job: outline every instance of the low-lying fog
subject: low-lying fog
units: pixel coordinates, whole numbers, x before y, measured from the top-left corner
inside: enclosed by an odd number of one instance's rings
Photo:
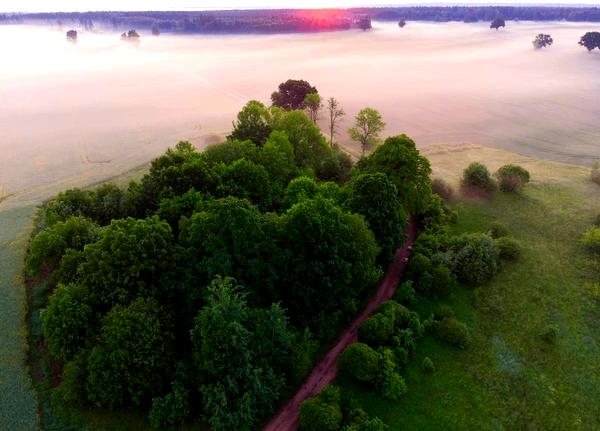
[[[214,141],[227,132],[235,115],[249,98],[266,102],[279,83],[289,78],[304,78],[316,86],[323,97],[336,96],[348,112],[344,130],[360,107],[369,106],[380,109],[388,125],[385,134],[408,133],[422,146],[434,143],[474,143],[501,147],[531,155],[576,163],[588,163],[600,156],[600,52],[589,53],[576,43],[585,32],[599,29],[597,24],[507,22],[507,29],[489,30],[488,24],[430,23],[409,22],[402,30],[394,23],[374,23],[375,30],[301,35],[170,36],[153,37],[143,33],[139,45],[121,41],[118,34],[81,33],[77,45],[67,42],[63,32],[35,26],[0,26],[0,102],[0,194],[71,178],[93,178],[114,174],[149,160],[181,139],[188,139],[200,146]],[[550,33],[556,42],[549,48],[534,52],[531,42],[539,32]],[[346,132],[339,138],[347,144]]]

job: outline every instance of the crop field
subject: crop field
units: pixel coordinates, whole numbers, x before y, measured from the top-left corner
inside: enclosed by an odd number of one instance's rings
[[[458,223],[452,227],[455,233],[470,231],[487,232],[494,221],[505,223],[513,237],[522,242],[523,252],[519,261],[505,265],[499,275],[486,285],[476,289],[459,288],[448,300],[459,318],[468,324],[474,342],[465,352],[446,346],[429,336],[423,340],[406,374],[409,391],[407,398],[399,403],[384,401],[362,388],[350,386],[354,393],[368,408],[369,412],[383,418],[393,430],[499,430],[504,429],[591,430],[600,428],[600,371],[600,290],[596,282],[599,268],[597,262],[579,243],[580,236],[592,223],[600,208],[600,189],[588,179],[589,171],[578,167],[538,161],[502,151],[472,146],[460,148],[438,148],[429,152],[436,174],[457,184],[459,175],[470,161],[478,160],[495,169],[502,164],[516,162],[528,168],[532,175],[532,181],[521,194],[498,194],[491,200],[459,200],[452,205],[458,213]],[[429,376],[418,367],[426,355],[433,360],[437,371]],[[541,337],[548,325],[556,325],[559,334],[553,344]],[[425,316],[437,307],[437,301],[421,301],[417,308]]]

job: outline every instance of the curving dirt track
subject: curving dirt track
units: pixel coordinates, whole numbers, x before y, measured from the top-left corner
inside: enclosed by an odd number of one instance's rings
[[[394,261],[389,268],[376,293],[362,311],[344,331],[333,348],[328,351],[313,370],[310,375],[294,396],[265,427],[263,431],[287,431],[296,430],[298,426],[300,404],[305,400],[318,394],[322,388],[334,380],[337,373],[337,358],[349,344],[357,342],[357,329],[375,310],[380,304],[392,298],[394,294],[406,265],[416,234],[415,221],[411,219],[408,228],[408,237],[402,248],[396,251]]]

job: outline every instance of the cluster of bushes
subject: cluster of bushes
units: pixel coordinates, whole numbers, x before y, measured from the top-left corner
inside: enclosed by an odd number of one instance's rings
[[[434,315],[433,328],[437,337],[442,341],[448,344],[461,349],[465,349],[470,342],[470,335],[467,326],[456,318],[453,309],[447,306],[440,306],[436,311]]]
[[[338,359],[339,370],[341,375],[352,380],[375,388],[382,397],[392,400],[401,400],[408,390],[407,386],[401,374],[415,350],[418,339],[423,335],[427,325],[422,323],[417,313],[394,301],[388,301],[381,305],[377,312],[370,317],[359,327],[358,334],[359,342],[349,345]]]
[[[270,413],[286,390],[300,381],[310,368],[319,342],[326,343],[354,316],[361,302],[382,274],[381,265],[387,263],[405,239],[409,212],[435,214],[428,165],[408,136],[391,137],[354,167],[348,157],[329,146],[320,131],[304,113],[250,102],[239,115],[230,139],[201,153],[184,141],[153,161],[147,175],[123,189],[108,184],[93,190],[69,190],[43,205],[26,263],[31,275],[46,277],[51,294],[42,313],[43,335],[49,350],[62,366],[64,379],[55,391],[58,402],[110,408],[136,408],[148,410],[150,423],[157,428],[179,424],[191,416],[204,416],[214,430],[251,429]],[[387,387],[398,382],[392,373]]]
[[[299,422],[300,431],[384,431],[389,428],[378,418],[370,418],[355,399],[347,399],[341,391],[339,387],[330,385],[325,387],[318,395],[303,402],[300,409]]]
[[[528,171],[517,165],[509,164],[501,167],[492,175],[485,165],[478,162],[473,162],[464,170],[461,185],[464,192],[470,194],[475,193],[490,194],[498,188],[504,192],[513,192],[521,190],[523,186],[530,181],[530,175]]]

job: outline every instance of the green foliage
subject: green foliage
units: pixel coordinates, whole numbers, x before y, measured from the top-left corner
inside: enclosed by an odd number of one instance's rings
[[[440,305],[436,310],[434,314],[435,321],[436,320],[441,320],[445,318],[454,318],[455,316],[454,310],[450,306],[446,305]]]
[[[321,96],[317,93],[310,93],[305,96],[303,103],[303,107],[306,111],[311,120],[316,123],[319,118],[319,114],[323,106]]]
[[[396,249],[400,247],[406,238],[406,228],[408,221],[408,215],[398,198],[397,188],[385,174],[381,173],[361,174],[352,179],[350,186],[351,190],[347,206],[353,212],[363,215],[374,234],[380,248],[380,261],[386,265],[393,259]]]
[[[285,82],[280,84],[278,90],[271,95],[271,98],[273,105],[289,111],[303,109],[307,94],[318,94],[317,89],[309,84],[307,81],[290,79]]]
[[[284,208],[290,208],[295,204],[304,200],[311,199],[317,195],[319,190],[316,181],[312,178],[305,176],[301,176],[295,178],[289,183],[284,192],[283,204]]]
[[[62,372],[62,378],[59,386],[54,391],[52,395],[54,401],[60,405],[70,405],[81,406],[83,401],[86,400],[86,390],[85,386],[86,372],[86,363],[87,357],[82,354],[78,354],[75,358],[64,365]]]
[[[470,342],[470,335],[466,325],[455,318],[451,317],[445,317],[435,323],[435,329],[437,337],[444,342],[450,345],[463,349],[467,347]]]
[[[444,180],[440,178],[434,178],[432,181],[432,192],[438,195],[442,198],[446,200],[450,200],[454,198],[455,193],[451,185]]]
[[[430,374],[435,372],[435,367],[432,361],[429,357],[425,357],[422,362],[421,367],[422,371],[425,373]]]
[[[148,401],[154,396],[164,391],[165,381],[172,366],[172,357],[171,353],[173,338],[167,317],[155,301],[139,298],[126,307],[117,305],[104,317],[99,342],[91,351],[88,360],[88,375],[87,382],[88,398],[100,406],[114,407],[129,404],[138,406]]]
[[[231,196],[237,197],[243,199],[247,199],[264,211],[270,208],[272,203],[272,189],[268,174],[265,168],[250,161],[245,159],[239,159],[228,165],[221,164],[216,168],[222,180],[222,184],[218,192],[222,197]]]
[[[377,376],[379,369],[379,357],[378,353],[366,344],[362,343],[354,343],[347,347],[338,358],[338,362],[340,373],[364,383],[372,382]]]
[[[558,336],[560,329],[557,324],[549,324],[544,327],[544,328],[541,335],[542,339],[550,344],[555,343],[556,339]]]
[[[189,219],[183,219],[181,224],[180,245],[186,248],[187,263],[191,265],[195,284],[202,286],[208,285],[216,276],[232,276],[256,295],[252,300],[260,300],[267,304],[276,299],[273,289],[277,282],[279,253],[274,237],[278,232],[271,232],[266,219],[248,201],[230,197],[204,202]],[[196,296],[188,297],[188,302],[194,314],[200,304]],[[278,217],[274,221],[276,230],[280,222]],[[197,290],[190,290],[189,294],[196,294]]]
[[[124,217],[124,192],[118,187],[111,183],[101,185],[95,189],[92,193],[93,202],[91,218],[102,226],[110,224],[110,221]]]
[[[126,304],[138,297],[147,297],[164,298],[171,294],[172,284],[176,282],[176,248],[173,244],[173,235],[168,224],[155,217],[146,220],[127,219],[114,221],[102,231],[98,241],[87,246],[84,251],[78,273],[81,283],[89,289],[94,300],[109,306],[116,303]]]
[[[316,171],[323,161],[330,157],[331,150],[321,132],[319,128],[301,111],[294,111],[288,112],[281,110],[274,109],[273,118],[273,129],[279,131],[286,133],[293,148],[296,165],[302,169],[312,169]]]
[[[491,224],[490,229],[490,236],[494,239],[498,239],[504,237],[506,237],[510,235],[510,233],[507,226],[502,223],[496,221]]]
[[[461,185],[468,191],[478,191],[489,192],[494,190],[496,186],[487,167],[478,162],[472,162],[464,171]]]
[[[340,393],[339,388],[332,386],[326,386],[318,396],[306,400],[300,405],[299,420],[299,429],[302,431],[338,431],[342,423],[342,413],[340,407]]]
[[[215,279],[209,291],[208,305],[197,315],[195,326],[191,333],[194,363],[197,371],[203,378],[199,388],[203,401],[203,410],[212,428],[217,431],[233,429],[244,430],[255,429],[258,420],[271,411],[274,402],[279,398],[285,382],[282,371],[277,369],[264,354],[285,356],[289,351],[292,338],[282,311],[275,305],[269,313],[257,313],[248,307],[244,297],[234,285],[234,279]],[[270,338],[265,339],[266,334],[270,334]]]
[[[407,385],[402,377],[395,371],[396,367],[393,350],[389,349],[382,349],[379,354],[379,370],[376,378],[375,385],[378,391],[384,398],[395,401],[400,400],[408,391]]]
[[[596,227],[591,227],[584,233],[581,242],[587,249],[595,253],[600,253],[600,228]]]
[[[237,120],[233,125],[233,131],[227,139],[243,141],[249,140],[258,146],[264,145],[272,130],[270,125],[271,119],[269,111],[261,102],[251,99],[237,115]]]
[[[386,313],[376,313],[367,319],[358,329],[358,336],[360,341],[373,346],[378,346],[386,344],[394,333],[394,316]]]
[[[188,392],[182,384],[178,382],[172,382],[172,391],[163,397],[155,397],[152,401],[152,405],[149,414],[149,422],[153,428],[160,428],[168,426],[173,426],[181,424],[189,414],[190,410],[189,401],[189,396]]]
[[[42,312],[42,319],[44,336],[47,341],[50,352],[55,356],[64,360],[69,360],[94,337],[94,328],[93,321],[94,317],[88,291],[83,287],[72,284],[67,285],[59,285],[48,301],[48,307]]]
[[[520,243],[516,240],[507,236],[494,240],[499,254],[500,259],[511,261],[517,260],[521,254],[521,247]]]
[[[172,198],[162,199],[158,209],[155,214],[161,219],[167,222],[176,236],[179,232],[179,224],[182,217],[189,217],[203,200],[204,198],[202,194],[192,189],[183,194]]]
[[[377,147],[373,153],[359,161],[357,167],[360,172],[367,173],[384,173],[394,184],[398,191],[400,201],[412,214],[419,214],[425,210],[431,195],[431,182],[430,178],[431,168],[428,160],[419,153],[414,142],[406,135],[387,138],[383,144]]]
[[[530,181],[530,176],[529,172],[520,166],[511,164],[507,164],[499,168],[495,175],[499,183],[500,190],[506,192],[519,191],[524,185]]]
[[[79,189],[72,189],[61,193],[53,199],[45,204],[43,208],[43,219],[48,226],[50,226],[60,221],[64,221],[70,217],[78,216],[83,217],[91,215],[94,204],[92,192]]]
[[[413,284],[414,284],[412,280],[407,280],[409,281],[402,282],[395,292],[394,296],[394,300],[401,304],[407,305],[411,305],[416,299],[416,293]]]
[[[97,225],[84,217],[78,216],[72,216],[62,221],[58,221],[37,234],[30,243],[29,252],[26,263],[27,268],[31,273],[36,274],[44,267],[52,269],[56,267],[67,250],[70,249],[81,251],[85,245],[96,241],[100,232]]]
[[[451,238],[449,242],[448,251],[443,255],[449,266],[460,282],[474,286],[479,286],[490,280],[498,272],[498,263],[499,251],[492,238],[484,234],[463,234],[463,235]]]
[[[285,132],[277,131],[273,131],[270,135],[262,149],[260,155],[261,159],[261,163],[265,168],[268,173],[271,180],[279,182],[282,185],[286,185],[296,172],[296,167],[294,155],[294,149]]]
[[[362,217],[344,212],[327,199],[319,197],[313,200],[300,201],[284,214],[282,232],[282,247],[287,255],[285,272],[289,281],[284,293],[284,303],[293,316],[313,328],[323,329],[323,325],[317,325],[317,321],[327,322],[326,327],[333,328],[341,317],[340,312],[353,313],[354,309],[341,310],[340,305],[346,305],[353,299],[358,297],[377,281],[381,273],[374,261],[379,251],[372,234]]]
[[[431,295],[435,297],[442,298],[447,297],[451,292],[452,288],[454,284],[454,278],[452,272],[446,267],[442,265],[437,265],[439,266],[434,267],[431,274],[432,278],[431,285]]]
[[[362,152],[362,156],[364,157],[367,151],[371,149],[380,142],[379,133],[382,132],[385,127],[385,123],[380,113],[376,110],[372,108],[365,108],[359,111],[355,119],[355,125],[348,130],[350,137],[361,144]]]
[[[255,143],[250,140],[229,140],[222,143],[210,145],[203,151],[202,155],[209,165],[214,166],[222,163],[228,165],[240,159],[245,159],[255,163],[259,163],[261,152]]]

